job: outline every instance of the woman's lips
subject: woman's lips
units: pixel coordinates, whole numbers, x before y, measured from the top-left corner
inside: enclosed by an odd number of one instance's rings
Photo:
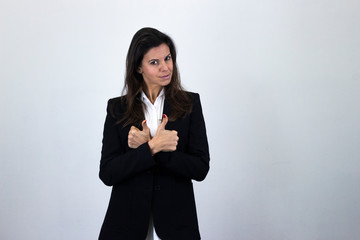
[[[160,77],[163,79],[169,79],[170,78],[170,74],[168,74]]]

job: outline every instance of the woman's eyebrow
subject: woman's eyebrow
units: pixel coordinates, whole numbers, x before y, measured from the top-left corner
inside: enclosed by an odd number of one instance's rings
[[[153,59],[148,60],[148,62],[154,61],[158,61],[160,60],[155,58]],[[171,56],[171,53],[170,53],[168,54],[163,58],[169,57],[167,56]]]
[[[148,63],[155,62],[153,61],[158,61],[159,63],[159,59],[152,59],[148,60]]]

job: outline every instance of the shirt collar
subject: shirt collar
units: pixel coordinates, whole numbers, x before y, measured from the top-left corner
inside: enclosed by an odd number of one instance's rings
[[[144,91],[142,91],[141,96],[141,98],[143,102],[147,101],[150,102],[150,101]],[[165,97],[165,90],[163,87],[157,98],[155,101],[158,99],[161,99]]]

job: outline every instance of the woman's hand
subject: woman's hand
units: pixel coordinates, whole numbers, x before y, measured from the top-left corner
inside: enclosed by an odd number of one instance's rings
[[[145,119],[142,123],[143,130],[141,131],[137,128],[134,126],[131,127],[128,136],[128,144],[130,148],[136,148],[145,143],[149,141],[150,141],[150,130],[146,123],[146,121]]]
[[[172,131],[164,129],[168,121],[168,117],[164,114],[163,115],[163,119],[156,132],[153,138],[148,142],[152,155],[153,155],[161,151],[168,152],[175,151],[178,143],[179,138],[177,134],[177,131],[172,130]]]

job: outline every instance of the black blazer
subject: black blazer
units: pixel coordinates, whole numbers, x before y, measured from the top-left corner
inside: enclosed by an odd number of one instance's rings
[[[156,231],[161,240],[194,240],[200,239],[193,189],[192,180],[202,181],[207,175],[209,168],[209,155],[208,144],[204,120],[199,95],[195,93],[188,93],[193,105],[192,111],[189,116],[167,123],[166,130],[177,130],[179,138],[177,150],[173,152],[159,152],[152,157],[148,144],[144,143],[136,149],[129,148],[127,136],[131,126],[123,127],[123,123],[115,124],[123,115],[125,110],[120,103],[120,98],[110,99],[108,103],[107,116],[105,121],[99,177],[107,186],[113,186],[108,209],[101,230],[99,240],[145,240],[147,233],[150,217],[152,213]],[[168,116],[172,113],[170,106],[165,99],[163,112]],[[109,107],[115,103],[115,117],[110,114]]]

